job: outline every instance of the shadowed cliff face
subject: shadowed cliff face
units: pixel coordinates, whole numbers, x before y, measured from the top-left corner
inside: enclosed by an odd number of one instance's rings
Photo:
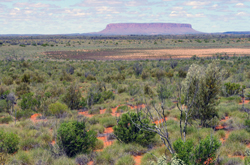
[[[149,35],[168,34],[195,34],[202,33],[191,28],[193,27],[189,24],[185,24],[167,23],[118,23],[116,24],[108,24],[106,28],[105,29],[101,31],[96,33],[96,34],[109,35],[128,35],[132,34],[139,35]]]

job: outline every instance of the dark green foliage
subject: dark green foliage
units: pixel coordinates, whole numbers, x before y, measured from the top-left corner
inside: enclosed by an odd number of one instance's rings
[[[18,151],[19,138],[18,135],[11,132],[10,133],[6,132],[5,132],[2,130],[0,130],[0,152],[4,152],[12,154],[13,153],[17,151]]]
[[[86,77],[87,80],[92,81],[96,80],[95,76],[94,76],[90,74]]]
[[[24,110],[28,109],[35,110],[35,107],[39,104],[37,100],[38,99],[36,99],[32,96],[35,94],[31,93],[26,93],[28,94],[25,94],[21,96],[22,100],[21,101],[21,106],[22,110]]]
[[[114,95],[112,91],[102,91],[99,89],[95,89],[97,88],[93,87],[89,90],[86,100],[86,104],[87,102],[89,107],[90,107],[95,104],[100,104],[102,103],[106,100],[112,98],[114,98]]]
[[[245,123],[246,129],[249,133],[250,131],[250,120],[245,120]]]
[[[213,164],[213,160],[215,159],[217,150],[221,145],[221,144],[218,139],[213,136],[208,136],[204,139],[201,139],[198,145],[194,147],[194,144],[192,140],[188,140],[185,142],[184,142],[180,139],[176,140],[173,144],[174,149],[176,153],[176,157],[179,159],[183,160],[187,165],[191,165],[196,164],[203,165],[205,161],[206,162],[210,164]]]
[[[127,113],[122,115],[120,121],[119,119],[118,125],[114,126],[114,133],[117,137],[119,139],[125,143],[130,143],[134,142],[143,145],[147,145],[151,143],[152,142],[152,138],[154,137],[156,133],[143,130],[138,128],[133,122],[139,124],[140,124],[140,122],[138,118],[139,116],[135,113],[130,113],[130,115]],[[144,117],[141,121],[145,124],[151,125],[150,120],[145,118]]]
[[[135,75],[139,76],[142,72],[143,70],[143,66],[141,64],[137,63],[135,63],[133,67],[133,69],[135,73]]]
[[[166,77],[166,72],[161,69],[157,69],[159,70],[156,70],[155,75],[158,80],[161,80],[165,75]]]
[[[192,159],[193,153],[192,153],[194,149],[194,145],[192,140],[187,140],[185,143],[183,140],[179,139],[177,140],[173,143],[173,145],[174,149],[177,155],[175,156],[179,159],[183,160],[186,164],[191,164],[188,162],[190,162],[194,161],[189,159]]]
[[[157,91],[159,99],[159,100],[163,101],[161,100],[165,100],[171,97],[172,93],[172,89],[166,84],[160,84],[158,87]]]
[[[78,154],[83,153],[89,153],[95,146],[96,140],[97,142],[96,134],[95,132],[91,130],[87,131],[86,129],[85,122],[72,121],[70,122],[66,122],[62,123],[57,131],[58,136],[57,137],[58,143],[60,148],[63,149],[67,156],[72,157]]]
[[[22,118],[28,118],[34,113],[29,109],[25,109],[27,110],[20,110],[16,112],[16,117],[18,120]]]
[[[224,84],[226,92],[226,95],[229,96],[235,95],[239,93],[240,91],[240,84],[232,83],[229,82]]]
[[[187,76],[185,80],[186,91],[188,91],[188,93],[186,97],[192,98],[193,99],[185,100],[187,105],[192,105],[191,116],[194,119],[199,119],[201,123],[199,123],[203,126],[209,126],[208,121],[212,119],[217,116],[218,116],[218,110],[216,106],[218,105],[217,97],[220,91],[221,83],[221,76],[219,67],[217,67],[215,63],[210,63],[207,68],[203,68],[202,66],[194,65],[192,65],[189,69]]]
[[[221,145],[220,141],[216,138],[212,136],[213,137],[208,136],[204,139],[200,140],[199,144],[196,147],[194,151],[196,161],[200,164],[203,165],[205,161],[207,161],[210,157],[213,161],[216,156],[216,152],[217,150]],[[212,164],[212,161],[210,160],[211,163],[209,164]]]
[[[26,83],[22,83],[16,87],[16,94],[19,98],[22,94],[23,95],[27,93],[30,93],[30,88]]]
[[[26,73],[22,76],[21,81],[21,82],[26,83],[30,83],[31,79],[30,81],[30,75]]]
[[[187,72],[181,69],[178,71],[178,76],[182,78],[186,78]]]
[[[63,96],[63,100],[66,104],[71,110],[78,109],[80,105],[81,99],[81,93],[79,89],[78,85],[74,84],[71,84],[68,88],[66,93],[64,97]]]
[[[138,85],[130,85],[128,88],[128,92],[130,96],[134,96],[135,95],[140,91],[141,87]]]
[[[7,124],[12,121],[13,121],[13,118],[10,116],[6,117],[0,118],[0,123],[4,123]]]

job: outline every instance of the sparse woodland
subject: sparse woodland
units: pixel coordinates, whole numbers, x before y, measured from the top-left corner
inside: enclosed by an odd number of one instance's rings
[[[161,39],[152,39],[145,37],[145,40],[121,38],[113,39],[112,44],[107,40],[103,45],[103,39],[82,39],[79,43],[75,37],[69,42],[65,42],[66,39],[55,39],[52,44],[38,37],[32,40],[27,40],[29,44],[8,45],[9,41],[17,43],[17,39],[4,38],[0,43],[0,152],[5,153],[6,164],[27,165],[69,165],[74,164],[81,165],[88,164],[105,165],[109,164],[114,165],[194,165],[210,164],[223,165],[250,165],[250,57],[238,54],[231,56],[224,54],[216,54],[212,57],[198,57],[194,55],[190,58],[183,59],[153,60],[87,60],[63,59],[51,59],[41,53],[47,51],[69,51],[78,49],[85,44],[84,49],[97,49],[99,43],[104,49],[106,44],[110,44],[110,47],[118,47],[122,44],[145,42],[149,40],[153,47],[160,43]],[[214,42],[234,45],[249,45],[250,38],[208,38],[194,38],[162,39],[165,46],[168,41],[179,45],[185,42],[195,42],[202,41],[204,45],[209,41],[212,48]],[[38,40],[45,41],[38,44]]]

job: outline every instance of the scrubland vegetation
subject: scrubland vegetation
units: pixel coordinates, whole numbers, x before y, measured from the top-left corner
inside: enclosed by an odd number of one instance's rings
[[[99,61],[95,60],[76,60],[72,59],[64,60],[49,59],[40,53],[47,49],[56,51],[55,47],[50,44],[43,46],[37,44],[22,46],[17,45],[13,46],[2,42],[1,50],[0,73],[0,145],[1,152],[5,153],[6,164],[32,164],[41,165],[52,164],[56,165],[83,164],[147,165],[152,164],[188,165],[193,164],[212,164],[223,165],[240,164],[245,165],[250,164],[250,107],[249,103],[250,95],[250,57],[237,54],[230,57],[224,54],[203,58],[193,56],[187,59],[149,60],[124,61],[120,60]],[[71,44],[65,45],[65,38],[63,43],[59,42],[60,51],[67,50],[76,50]],[[76,45],[86,44],[92,40],[84,39],[80,42],[75,42],[72,38]],[[198,39],[176,39],[176,41],[191,42]],[[239,40],[246,45],[250,43],[248,37]],[[226,38],[231,43],[236,39]],[[93,49],[97,47],[92,45],[88,49]],[[125,42],[131,42],[123,40],[119,45]],[[159,42],[150,39],[150,42]]]

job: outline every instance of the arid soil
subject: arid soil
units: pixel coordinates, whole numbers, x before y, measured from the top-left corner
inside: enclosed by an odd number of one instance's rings
[[[180,59],[189,58],[195,55],[198,57],[210,57],[219,54],[223,55],[234,56],[234,55],[239,56],[250,55],[250,49],[244,48],[224,48],[202,49],[184,49],[178,48],[180,49],[140,49],[142,50],[136,49],[124,49],[102,50],[94,50],[90,51],[86,50],[68,51],[49,51],[44,53],[50,58],[59,59],[68,59],[91,60],[132,60],[149,59],[153,60],[154,59],[165,59],[176,58]]]

